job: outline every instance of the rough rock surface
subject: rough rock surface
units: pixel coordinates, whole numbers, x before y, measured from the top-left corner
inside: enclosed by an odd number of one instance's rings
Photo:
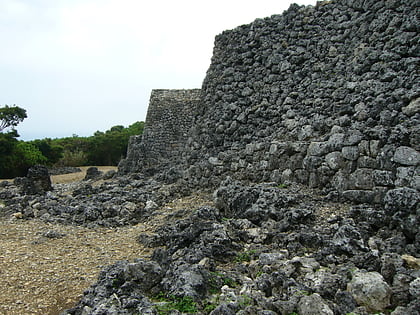
[[[103,271],[97,283],[85,293],[84,297],[76,307],[62,314],[96,314],[107,310],[108,314],[157,314],[167,309],[180,310],[180,303],[190,303],[191,309],[180,313],[223,314],[288,314],[295,312],[302,314],[344,314],[352,312],[366,314],[394,309],[398,306],[404,309],[407,314],[415,314],[419,299],[417,295],[420,271],[407,264],[407,252],[417,257],[420,251],[419,242],[412,242],[404,236],[402,227],[389,229],[390,218],[383,209],[331,202],[315,191],[299,186],[280,188],[273,183],[246,185],[228,178],[214,193],[214,207],[210,206],[181,210],[172,214],[151,234],[139,235],[138,242],[155,249],[151,261],[120,262]],[[262,214],[252,221],[246,217],[250,208]]]
[[[320,191],[309,189],[299,185],[280,186],[275,183],[244,183],[227,178],[213,193],[214,206],[186,207],[169,214],[152,233],[138,235],[138,242],[154,250],[150,260],[139,257],[137,261],[123,261],[104,269],[97,283],[87,291],[78,305],[62,314],[160,314],[169,314],[169,309],[185,313],[220,314],[289,314],[293,312],[312,314],[344,314],[352,312],[361,313],[400,307],[408,314],[415,314],[419,301],[417,293],[419,276],[418,259],[420,248],[418,224],[400,224],[413,221],[409,214],[416,208],[404,194],[390,192],[385,206],[355,205],[336,202]],[[18,188],[11,184],[1,188],[0,197],[4,203],[0,210],[3,215],[11,214],[19,208],[23,218],[36,217],[46,221],[85,225],[89,227],[133,224],[140,221],[146,224],[152,216],[156,216],[156,206],[145,207],[146,203],[165,203],[190,191],[182,190],[182,181],[175,184],[159,184],[154,178],[120,177],[100,184],[90,181],[64,185],[54,185],[54,190],[45,195],[28,197],[20,194]],[[404,204],[405,216],[398,217],[397,225],[391,208]],[[360,275],[375,275],[377,281],[360,281]],[[365,282],[378,284],[372,289],[364,290]],[[108,210],[114,208],[113,216],[105,217]],[[44,237],[61,237],[51,233]]]
[[[103,175],[101,171],[99,171],[97,167],[89,167],[86,172],[85,180],[93,179],[97,179],[101,177]]]
[[[19,187],[22,194],[31,195],[40,195],[44,194],[48,191],[52,190],[51,180],[50,179],[50,175],[47,167],[40,165],[36,165],[29,169],[26,177],[20,177],[15,179],[15,184]]]
[[[419,41],[418,4],[416,0],[398,1],[369,1],[338,0],[318,2],[316,6],[302,7],[294,4],[281,15],[274,15],[222,33],[216,37],[212,62],[202,86],[200,106],[189,107],[189,97],[184,98],[185,107],[194,118],[187,127],[182,124],[184,146],[177,142],[175,154],[166,160],[167,168],[174,167],[192,187],[217,187],[226,176],[249,181],[275,181],[279,184],[292,181],[336,193],[343,199],[361,203],[382,203],[387,190],[405,187],[415,189],[420,187],[419,164],[420,123],[419,116],[420,89],[418,68],[419,58]],[[140,154],[142,146],[167,149],[172,129],[156,130],[156,126],[168,126],[178,112],[179,99],[175,99],[173,108],[166,106],[160,117],[154,116],[153,127],[147,137],[133,139],[129,149],[130,155],[122,164],[125,173],[142,169],[155,172],[162,160],[154,164]],[[160,107],[151,101],[149,110],[156,113]],[[156,154],[153,159],[158,160],[168,156]],[[184,122],[183,115],[178,120]]]
[[[386,309],[390,304],[391,290],[389,286],[384,280],[381,274],[375,272],[371,272],[363,273],[357,272],[359,273],[354,274],[353,278],[350,282],[347,287],[348,291],[352,294],[357,303],[361,305],[365,306],[371,311],[382,311]]]

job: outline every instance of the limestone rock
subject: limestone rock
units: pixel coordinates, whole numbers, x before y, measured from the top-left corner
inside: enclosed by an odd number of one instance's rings
[[[412,100],[408,105],[402,108],[403,113],[409,116],[413,116],[415,114],[420,112],[420,98],[415,98],[417,99]]]
[[[398,163],[402,165],[408,165],[406,166],[413,165],[418,165],[420,162],[420,153],[414,149],[410,147],[404,146],[399,146],[395,151],[393,158],[394,162]]]
[[[50,191],[53,189],[48,169],[46,166],[40,165],[35,165],[29,169],[26,177],[20,178],[16,178],[14,182],[18,186],[19,186],[23,194],[33,195],[44,194],[48,191]]]
[[[322,298],[319,294],[315,293],[314,294],[307,296],[303,296],[300,300],[300,301],[298,305],[298,310],[299,314],[304,315],[333,315],[334,313]]]
[[[84,180],[89,180],[93,179],[94,180],[98,179],[102,176],[103,172],[99,171],[97,167],[89,167],[86,172],[86,176],[85,176]]]
[[[382,311],[390,305],[391,289],[380,274],[376,272],[356,272],[351,282],[347,285],[347,289],[353,296],[357,303],[366,307],[372,311]]]

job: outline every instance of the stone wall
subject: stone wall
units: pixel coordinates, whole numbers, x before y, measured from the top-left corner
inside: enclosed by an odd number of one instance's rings
[[[217,185],[226,176],[249,181],[275,181],[279,183],[294,181],[329,191],[339,191],[340,195],[357,202],[381,202],[385,193],[391,189],[401,187],[418,190],[420,186],[419,174],[420,148],[419,28],[417,0],[369,1],[337,0],[320,2],[315,6],[304,6],[293,5],[281,15],[276,15],[224,32],[216,37],[212,61],[202,87],[201,106],[190,130],[187,149],[181,151],[184,171],[189,183],[196,187]]]
[[[180,90],[176,90],[154,89],[151,94],[143,136],[135,136],[130,139],[127,158],[120,163],[119,170],[122,173],[137,172],[156,167],[160,164],[169,160],[174,161],[179,155],[179,150],[184,150],[189,130],[193,123],[197,110],[200,98],[200,89]]]

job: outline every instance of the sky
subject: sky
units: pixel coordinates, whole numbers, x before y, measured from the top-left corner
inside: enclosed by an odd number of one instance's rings
[[[128,126],[137,121],[145,121],[151,89],[181,89],[200,88],[210,64],[215,36],[226,30],[275,14],[280,14],[293,3],[304,5],[315,5],[315,0],[284,1],[280,0],[213,0],[209,1],[187,0],[0,0],[0,106],[15,104],[27,110],[28,117],[16,127],[21,140],[68,137],[73,135],[88,136],[99,130],[104,131],[116,125]]]

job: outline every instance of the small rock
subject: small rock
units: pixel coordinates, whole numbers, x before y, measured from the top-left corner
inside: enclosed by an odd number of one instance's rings
[[[23,219],[23,213],[21,212],[15,212],[17,213],[13,213],[12,216],[17,219]]]
[[[144,209],[146,211],[153,211],[159,208],[159,207],[154,201],[150,200],[149,199],[146,203],[146,205]]]
[[[333,315],[334,313],[322,298],[319,294],[315,293],[314,294],[307,296],[303,296],[300,300],[298,307],[298,313],[302,315]]]
[[[398,306],[392,313],[391,311],[391,315],[405,315],[407,314],[407,310],[406,307]]]
[[[41,235],[44,237],[53,239],[57,239],[65,237],[66,235],[67,234],[63,233],[53,230],[49,230],[45,232]]]
[[[402,112],[408,116],[412,116],[415,114],[420,112],[420,98],[415,98],[417,99],[412,100],[408,105],[402,108]]]
[[[264,253],[260,254],[258,263],[261,265],[272,265],[278,263],[279,263],[279,261],[284,259],[288,257],[288,253],[287,250],[282,251],[284,252],[278,253]]]
[[[420,278],[417,278],[411,282],[409,287],[409,291],[412,296],[416,298],[420,297]]]
[[[420,268],[420,259],[409,255],[402,255],[401,257],[410,268],[419,270]]]

